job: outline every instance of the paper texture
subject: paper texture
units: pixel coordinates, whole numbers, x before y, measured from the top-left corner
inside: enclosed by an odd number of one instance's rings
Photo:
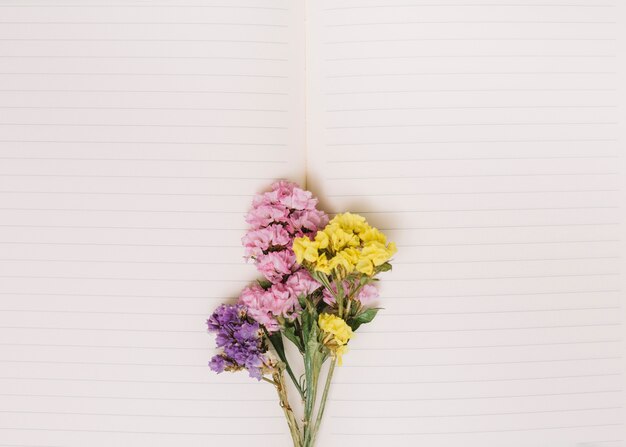
[[[240,289],[257,275],[254,266],[244,264],[240,240],[245,229],[244,216],[253,194],[264,190],[273,179],[284,177],[304,183],[304,43],[302,3],[272,2],[229,2],[96,2],[16,2],[0,4],[0,214],[0,395],[0,446],[202,446],[226,440],[229,445],[282,445],[290,440],[273,389],[241,375],[215,375],[206,367],[214,345],[204,322],[217,304],[237,297]]]
[[[622,3],[554,1],[517,2],[337,1],[200,1],[82,2],[0,2],[0,447],[204,446],[211,443],[268,446],[289,445],[289,435],[273,389],[241,375],[214,375],[207,368],[213,345],[203,322],[217,304],[236,298],[241,288],[259,275],[244,262],[240,239],[246,227],[243,217],[253,195],[278,177],[301,182],[320,196],[324,210],[360,212],[399,245],[393,272],[382,278],[382,311],[373,324],[359,330],[335,378],[319,446],[400,446],[615,447],[624,445],[624,187],[624,34],[626,15]]]
[[[332,211],[350,210],[362,214],[399,244],[393,273],[382,280],[381,316],[355,336],[347,364],[338,372],[321,445],[476,446],[546,447],[623,445],[623,330],[620,239],[623,234],[623,123],[617,91],[623,87],[624,59],[618,59],[617,31],[624,26],[623,9],[609,3],[534,2],[530,4],[458,2],[452,5],[423,2],[326,1],[308,3],[308,184]]]

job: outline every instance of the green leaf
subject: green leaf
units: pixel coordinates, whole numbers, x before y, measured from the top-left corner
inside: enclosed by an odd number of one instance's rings
[[[281,333],[280,332],[276,332],[268,335],[268,337],[273,346],[276,351],[279,358],[285,363],[287,363],[287,360]]]
[[[367,310],[357,315],[349,321],[348,320],[348,324],[355,332],[360,326],[360,325],[368,323],[372,321],[375,317],[380,309],[378,308],[372,308]]]
[[[269,289],[270,288],[272,284],[269,280],[264,279],[260,279],[256,281],[258,282],[258,284],[265,290]]]
[[[304,351],[304,349],[298,336],[296,333],[296,329],[292,326],[289,326],[284,328],[283,333],[287,339],[289,339],[299,350],[302,354]]]
[[[389,262],[385,262],[385,263],[381,265],[377,268],[378,272],[385,272],[390,271],[392,270],[392,266]]]

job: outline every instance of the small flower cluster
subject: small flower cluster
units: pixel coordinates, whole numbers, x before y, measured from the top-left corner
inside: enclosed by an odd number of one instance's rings
[[[251,210],[245,218],[251,227],[242,240],[246,257],[254,260],[256,267],[269,283],[267,288],[256,284],[245,289],[240,296],[240,302],[248,307],[250,316],[263,325],[270,332],[278,331],[280,318],[292,320],[301,310],[298,298],[310,294],[321,286],[298,264],[292,248],[293,240],[298,237],[308,238],[308,235],[313,235],[329,221],[327,215],[316,208],[318,201],[311,193],[300,188],[295,183],[280,181],[273,184],[270,191],[259,195],[254,198]]]
[[[328,275],[332,274],[337,278],[344,278],[349,274],[355,271],[371,276],[378,272],[377,268],[386,263],[396,252],[395,244],[387,243],[385,235],[377,229],[369,225],[363,216],[348,213],[336,215],[322,231],[317,232],[313,240],[307,237],[295,238],[293,247],[297,262],[306,264],[315,271]]]
[[[220,305],[207,321],[208,331],[216,334],[216,346],[222,349],[221,353],[212,358],[209,365],[212,370],[218,373],[225,371],[236,371],[244,369],[248,370],[250,376],[259,380],[267,371],[271,371],[275,362],[268,351],[268,347],[264,339],[262,330],[258,322],[252,321],[248,318],[246,306],[240,305]]]
[[[325,334],[322,342],[331,352],[337,359],[340,366],[342,363],[342,356],[347,350],[347,344],[353,335],[353,331],[343,319],[331,314],[324,313],[319,315],[318,322],[319,327]]]
[[[220,351],[208,363],[215,372],[248,370],[250,376],[275,385],[295,447],[310,447],[314,445],[328,395],[328,391],[336,364],[341,365],[349,343],[360,326],[372,322],[380,309],[372,304],[378,298],[377,275],[392,268],[389,262],[396,250],[382,232],[368,224],[362,216],[349,213],[339,214],[329,222],[327,215],[317,208],[318,200],[310,193],[289,182],[280,181],[273,184],[270,191],[256,196],[246,220],[251,227],[242,240],[246,259],[252,260],[264,279],[243,289],[236,304],[219,306],[207,321],[209,332],[216,333],[216,343]],[[284,372],[289,376],[303,403],[303,415],[299,421],[289,403]],[[284,345],[285,339],[290,341],[300,354],[305,373],[300,376],[293,371]],[[316,398],[317,386],[323,365],[331,359],[321,400]]]

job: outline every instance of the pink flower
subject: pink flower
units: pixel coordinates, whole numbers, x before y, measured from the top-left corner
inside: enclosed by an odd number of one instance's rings
[[[253,229],[258,229],[266,226],[274,222],[287,222],[288,210],[283,207],[272,205],[261,205],[250,210],[246,217],[246,222],[251,225]]]
[[[301,310],[298,298],[303,295],[309,295],[321,286],[310,275],[295,262],[295,257],[291,247],[294,238],[304,235],[313,236],[318,229],[324,227],[328,221],[327,215],[316,208],[318,202],[309,191],[304,190],[294,183],[285,181],[279,181],[272,184],[270,191],[255,196],[252,202],[252,208],[246,216],[246,220],[251,228],[242,239],[246,257],[253,259],[258,270],[273,284],[266,290],[257,285],[244,289],[239,300],[250,309],[249,315],[269,331],[275,331],[279,328],[278,317],[289,319],[295,318]]]
[[[370,284],[366,284],[359,292],[355,298],[360,301],[362,305],[368,307],[372,306],[374,301],[379,297],[379,291],[374,285]]]
[[[245,254],[247,258],[260,256],[270,248],[279,247],[287,247],[291,245],[292,239],[287,231],[282,225],[276,224],[269,225],[270,226],[256,230],[249,231],[242,239],[245,250]]]
[[[244,288],[239,297],[239,303],[246,305],[248,309],[248,315],[256,321],[264,326],[269,332],[273,332],[279,329],[279,326],[272,312],[272,299],[269,297],[267,292],[258,284],[254,284],[254,285]]]
[[[296,298],[302,295],[309,295],[319,288],[321,284],[314,280],[309,273],[305,270],[301,269],[291,275],[287,279],[285,283],[286,285],[296,297]]]
[[[368,307],[372,305],[375,299],[379,297],[378,289],[372,284],[365,284],[354,297],[354,299],[360,301],[362,305]],[[332,305],[336,302],[335,298],[331,292],[324,288],[323,293],[323,299],[327,304]],[[355,283],[351,284],[345,280],[343,283],[344,294],[350,295],[359,285]],[[333,283],[332,287],[334,292],[336,293],[336,288]]]
[[[284,283],[273,284],[270,289],[267,290],[268,294],[272,297],[272,311],[275,315],[279,315],[289,319],[294,319],[301,310],[297,297],[292,292]]]
[[[291,320],[295,319],[301,310],[298,300],[298,296],[292,287],[282,283],[272,285],[269,289],[265,290],[257,284],[248,287],[243,290],[239,298],[239,303],[246,305],[248,309],[248,315],[256,321],[261,324],[270,332],[274,332],[279,329],[279,324],[276,317],[282,317]]]
[[[310,210],[294,211],[289,217],[289,223],[292,227],[294,232],[302,232],[302,230],[308,230],[315,233],[319,229],[325,227],[328,222],[328,216],[322,211],[315,209]]]
[[[295,256],[291,249],[286,249],[281,251],[273,251],[266,254],[262,254],[256,257],[257,264],[257,268],[267,279],[273,283],[277,283],[282,281],[285,275],[290,274],[293,270],[298,268]]]

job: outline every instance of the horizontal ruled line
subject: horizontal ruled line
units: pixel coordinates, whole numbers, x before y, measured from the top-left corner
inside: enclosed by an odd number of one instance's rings
[[[101,277],[79,276],[56,276],[34,275],[0,275],[0,278],[27,279],[52,279],[89,280],[128,281],[143,281],[176,282],[216,282],[239,283],[247,284],[251,282],[248,280],[222,279],[224,278],[216,279],[186,278],[174,278],[152,277],[147,278],[125,277]]]
[[[362,73],[352,74],[330,75],[325,77],[329,79],[362,77],[411,76],[445,76],[452,75],[457,76],[480,75],[480,76],[487,75],[559,75],[597,75],[601,74],[606,75],[614,75],[617,73],[609,71],[608,72],[594,71],[520,71],[498,72],[461,72],[456,71],[452,72],[419,72],[397,73]]]
[[[562,8],[570,8],[574,7],[583,8],[616,8],[615,4],[590,4],[572,3],[568,4],[558,3],[546,3],[542,4],[534,3],[523,3],[519,4],[507,3],[445,3],[440,3],[401,4],[369,5],[347,6],[332,7],[322,9],[325,11],[350,10],[359,9],[377,9],[382,8],[384,9],[399,8],[448,7],[452,6],[457,7],[499,7],[501,8],[516,7],[530,8],[535,7]]]
[[[595,139],[539,139],[535,140],[531,139],[501,140],[436,140],[381,142],[337,143],[330,143],[326,145],[330,147],[337,146],[373,146],[386,145],[443,144],[464,144],[479,143],[483,144],[500,143],[552,143],[575,142],[617,142],[617,139],[603,138]],[[595,156],[588,156],[584,157],[576,156],[556,156],[552,157],[520,157],[510,158],[506,157],[476,158],[431,158],[395,160],[383,159],[373,160],[374,162],[389,161],[400,161],[415,160],[419,161],[438,160],[475,160],[498,159],[543,159],[560,158],[564,159],[571,158],[595,158]],[[372,160],[361,160],[356,161],[352,159],[352,163],[362,162],[364,163],[372,161]],[[327,163],[336,162],[333,160],[328,160]],[[345,160],[339,162],[344,163],[349,162]],[[614,159],[618,156],[610,156]]]
[[[478,37],[468,36],[466,37],[445,37],[441,38],[435,37],[430,38],[426,37],[422,38],[402,38],[380,39],[361,39],[355,40],[329,41],[322,42],[327,45],[344,44],[378,43],[391,42],[411,42],[415,41],[419,42],[426,41],[426,42],[433,41],[493,41],[557,41],[580,41],[584,42],[591,41],[616,42],[616,38],[591,38],[569,37],[507,37],[503,36],[483,37]]]
[[[382,176],[354,177],[325,177],[325,180],[378,180],[401,179],[418,179],[441,178],[479,178],[502,177],[541,177],[564,176],[615,176],[621,174],[618,172],[576,172],[574,173],[528,173],[518,174],[514,173],[504,174],[477,174],[443,175],[412,175]]]
[[[476,413],[442,414],[415,415],[413,416],[398,415],[358,416],[352,416],[334,415],[332,419],[400,419],[398,420],[407,419],[434,418],[478,417],[491,416],[522,415],[535,414],[566,413],[588,411],[597,411],[618,410],[623,408],[623,406],[609,406],[607,407],[566,408],[565,409],[543,410],[520,411],[512,412],[505,411],[503,412]]]
[[[510,59],[517,58],[547,58],[551,59],[558,58],[615,58],[616,54],[583,54],[579,55],[561,54],[452,54],[446,55],[439,54],[435,55],[417,55],[395,56],[381,56],[371,55],[364,57],[353,57],[327,58],[323,61],[332,62],[355,61],[384,60],[407,59],[426,59],[430,58],[437,59],[452,58],[457,59],[470,58],[474,59],[487,58],[506,58]],[[607,74],[616,74],[613,72],[579,72],[583,74],[589,73],[598,74],[602,73]],[[400,74],[392,74],[395,76]]]
[[[376,211],[353,211],[353,213],[360,214],[382,214],[413,213],[449,212],[471,212],[494,211],[534,211],[557,210],[588,209],[619,209],[619,207],[611,206],[587,206],[583,207],[545,207],[523,208],[478,208],[456,209],[423,210],[398,210]]]
[[[196,317],[202,318],[205,317],[205,313],[201,312],[193,313],[166,312],[144,312],[122,311],[105,311],[89,310],[90,311],[77,310],[40,309],[42,308],[32,309],[6,308],[0,308],[0,312],[23,313],[21,312],[32,313],[68,314],[106,315],[125,315],[148,316],[173,316]],[[4,345],[1,342],[0,345]]]
[[[146,22],[114,21],[102,21],[98,22],[92,21],[0,21],[0,25],[160,25],[190,25],[233,26],[246,26],[269,27],[275,27],[286,28],[290,25],[282,24],[252,23],[222,22]]]
[[[289,76],[277,75],[241,74],[235,73],[162,73],[146,72],[142,73],[106,72],[0,72],[0,76],[27,76],[31,75],[44,76],[124,76],[140,76],[144,77],[155,76],[163,76],[198,77],[224,77],[231,78],[236,77],[259,78],[274,78],[287,79]]]
[[[618,23],[615,21],[567,21],[533,20],[522,20],[518,21],[504,20],[479,21],[473,20],[450,20],[448,21],[405,21],[383,22],[344,23],[338,24],[330,24],[324,25],[328,28],[348,27],[367,26],[392,25],[396,26],[401,25],[430,24],[501,24],[505,25],[516,24],[566,24],[589,25],[614,25]]]
[[[268,109],[246,108],[231,108],[209,107],[137,107],[107,106],[0,106],[0,109],[12,109],[39,110],[155,110],[202,111],[225,111],[248,112],[259,112],[268,113],[272,112],[281,113],[286,113],[289,111],[285,109]],[[594,106],[597,107],[614,107],[612,106]]]
[[[338,402],[397,402],[414,401],[463,400],[486,399],[516,398],[539,397],[547,397],[569,395],[605,394],[606,393],[619,393],[623,391],[622,389],[610,389],[612,390],[588,391],[569,392],[559,393],[549,393],[527,394],[513,395],[491,396],[460,397],[418,398],[390,399],[386,398],[348,399],[329,399],[329,401]]]
[[[6,427],[0,426],[0,430],[7,430],[12,431],[16,430],[33,431],[56,432],[98,433],[132,434],[163,435],[175,435],[198,436],[226,436],[230,437],[235,436],[284,436],[284,432],[244,432],[240,431],[228,433],[212,432],[171,432],[149,431],[117,430],[89,429],[54,428],[24,427]]]
[[[188,197],[254,197],[254,194],[247,194],[227,193],[223,194],[205,193],[171,193],[149,192],[126,192],[104,191],[35,191],[13,190],[0,190],[0,194],[42,194],[65,195],[103,195],[126,196],[165,196]],[[0,225],[1,228],[4,225]]]
[[[115,264],[141,264],[186,265],[237,265],[241,266],[246,264],[243,260],[240,262],[216,261],[154,261],[120,260],[122,259],[110,260],[84,259],[47,259],[25,258],[0,258],[0,262],[42,262],[49,263],[53,262],[64,263],[92,263]]]
[[[189,214],[235,214],[243,216],[245,215],[245,211],[231,211],[217,210],[213,211],[205,210],[158,210],[124,209],[92,209],[70,208],[0,208],[0,210],[25,211],[67,211],[90,212],[127,213],[125,212],[136,213],[166,213]],[[2,243],[17,243],[12,241],[1,242]],[[32,243],[30,242],[19,242],[22,243]]]
[[[36,156],[30,157],[4,156],[0,156],[0,160],[47,160],[62,161],[66,160],[73,161],[122,161],[126,162],[130,161],[153,162],[190,162],[194,163],[205,162],[221,162],[244,163],[286,163],[286,160],[240,159],[232,158],[234,159],[176,159],[172,158],[168,159],[164,158],[133,158],[95,157],[91,158],[75,157],[40,157]]]
[[[418,193],[368,193],[364,196],[371,197],[395,197],[418,196],[441,195],[469,195],[480,194],[484,195],[507,194],[536,194],[559,193],[579,193],[600,192],[604,193],[609,192],[619,192],[621,189],[575,189],[571,190],[528,190],[506,191],[474,191],[470,192],[466,191],[461,191],[441,192],[433,191]],[[328,197],[363,197],[365,194],[329,194]]]
[[[15,174],[0,172],[1,177],[45,177],[58,178],[127,178],[134,179],[138,178],[153,179],[169,179],[184,180],[188,179],[215,180],[274,180],[276,177],[252,177],[230,176],[189,176],[155,175],[144,175],[140,174],[132,175],[102,175],[96,174],[92,175],[72,174]]]
[[[21,140],[0,140],[0,143],[39,143],[86,144],[139,144],[162,145],[171,145],[175,146],[182,145],[195,145],[206,146],[210,145],[227,146],[278,147],[287,147],[287,145],[282,143],[253,143],[239,142],[235,143],[231,142],[194,142],[172,141],[104,141],[93,140],[91,141],[77,140],[29,140],[23,139]],[[1,157],[5,159],[17,159],[21,160],[28,159],[70,160],[95,160],[100,161],[104,160],[127,161],[146,161],[150,160],[159,161],[184,161],[179,159],[156,159],[144,158],[140,159],[122,158],[106,158],[54,157]],[[227,159],[225,160],[240,163],[253,162],[257,162],[256,160],[234,159]],[[214,160],[191,159],[185,161],[192,161],[196,162],[207,161],[220,161]]]
[[[186,244],[140,244],[118,243],[79,242],[42,242],[20,241],[0,241],[0,244],[15,245],[64,245],[87,246],[121,246],[144,247],[177,247],[200,248],[240,248],[240,245],[221,245],[217,244],[213,245],[206,245],[198,244],[200,245]]]
[[[290,59],[284,58],[270,58],[248,57],[222,56],[105,56],[83,55],[0,55],[0,59],[75,59],[100,60],[111,59],[134,60],[235,60],[256,61],[279,62],[285,62]]]
[[[46,377],[21,377],[0,377],[0,380],[30,380],[53,381],[84,382],[93,382],[98,383],[102,382],[123,383],[161,384],[166,384],[170,385],[174,384],[197,385],[199,384],[213,386],[250,386],[248,385],[258,386],[258,382],[254,381],[242,382],[216,382],[207,380],[201,381],[159,381],[151,380],[111,379],[79,378],[68,378]],[[206,352],[206,348],[201,348],[205,350]]]
[[[267,92],[245,91],[233,91],[211,90],[109,90],[87,89],[0,89],[0,92],[5,93],[150,93],[197,94],[231,94],[254,95],[271,95],[286,96],[289,94],[285,92]]]
[[[591,357],[573,358],[559,359],[537,360],[523,360],[513,361],[491,362],[460,362],[452,363],[412,364],[408,365],[400,364],[389,365],[381,364],[357,365],[348,364],[343,366],[347,368],[405,368],[428,367],[453,366],[470,366],[493,365],[516,364],[556,363],[563,362],[595,361],[602,360],[621,360],[622,356],[613,356],[611,357]],[[4,362],[6,360],[0,360],[0,362]],[[37,362],[35,361],[25,361],[28,362]]]
[[[344,382],[338,381],[334,383],[344,385],[356,385],[354,386],[362,385],[366,386],[381,385],[396,385],[400,386],[416,384],[440,384],[463,383],[482,383],[495,382],[518,381],[541,380],[557,380],[570,379],[587,378],[610,377],[621,377],[623,373],[602,373],[598,374],[567,375],[557,376],[541,376],[525,377],[503,378],[468,379],[458,380],[415,381],[410,381],[406,382],[398,381],[389,382],[385,383],[380,381],[374,382]]]
[[[380,108],[371,107],[344,109],[326,109],[326,112],[355,112],[378,111],[416,110],[480,110],[485,109],[489,110],[493,109],[497,110],[504,109],[587,109],[610,108],[617,108],[617,105],[535,105],[531,106],[525,105],[518,105],[516,106],[439,106],[417,107],[378,107]]]
[[[623,339],[606,339],[602,340],[598,340],[559,342],[524,343],[520,344],[506,344],[484,345],[445,346],[424,347],[402,348],[350,348],[350,352],[367,351],[410,351],[433,350],[480,349],[491,349],[504,348],[508,349],[518,347],[558,346],[569,345],[596,344],[607,344],[622,343]],[[568,376],[571,377],[580,377],[578,376]]]
[[[401,297],[385,296],[385,299],[419,299],[434,298],[438,299],[445,298],[472,298],[491,297],[514,296],[532,296],[555,295],[584,294],[587,293],[591,294],[606,293],[620,293],[622,289],[596,289],[594,290],[573,290],[559,291],[537,292],[505,293],[483,294],[470,294],[432,295],[420,295]]]
[[[524,258],[502,259],[474,259],[466,260],[444,261],[421,261],[401,262],[395,261],[393,265],[418,265],[425,264],[429,265],[434,264],[455,264],[478,263],[493,263],[516,262],[533,262],[556,261],[588,260],[596,260],[621,259],[621,256],[591,256],[587,257],[574,257],[552,258]]]
[[[555,329],[591,327],[619,327],[623,325],[620,323],[598,323],[596,324],[562,325],[529,326],[496,327],[490,328],[479,328],[457,329],[422,329],[392,330],[368,330],[360,331],[360,335],[364,334],[389,333],[417,333],[458,332],[470,332],[493,331],[524,330],[547,329]]]
[[[528,428],[506,429],[482,430],[460,431],[423,432],[403,432],[381,433],[360,433],[334,432],[331,434],[338,436],[405,436],[428,435],[439,435],[462,434],[487,433],[516,432],[551,430],[576,429],[584,428],[613,427],[622,426],[622,423],[614,423],[610,424],[582,424],[571,426],[557,426],[535,427]]]
[[[600,306],[596,307],[569,308],[567,307],[557,308],[535,309],[498,310],[482,311],[447,312],[428,312],[420,313],[408,312],[396,313],[384,312],[378,315],[379,317],[396,316],[416,316],[439,315],[463,315],[486,314],[527,313],[554,312],[582,311],[597,310],[611,310],[620,309],[620,306]],[[39,310],[34,310],[34,312],[40,312]],[[179,314],[170,314],[173,315],[181,315]],[[33,312],[32,310],[28,312]]]
[[[622,272],[606,272],[602,273],[570,274],[557,274],[535,275],[524,275],[502,276],[492,276],[470,277],[452,277],[430,278],[397,279],[393,278],[386,279],[386,282],[410,282],[433,281],[462,281],[485,280],[517,279],[527,279],[550,278],[562,278],[577,277],[584,278],[589,277],[612,276],[620,276]]]
[[[209,300],[228,301],[229,297],[201,295],[197,296],[183,295],[175,296],[177,295],[142,295],[124,294],[120,295],[114,294],[96,294],[82,293],[78,294],[68,293],[54,293],[46,292],[48,293],[34,292],[4,292],[0,291],[0,295],[23,296],[44,296],[67,297],[87,297],[110,298],[116,298],[133,299],[137,298],[144,299],[172,299],[176,300],[181,299],[196,299]]]
[[[279,41],[249,40],[213,39],[184,39],[140,38],[71,38],[44,38],[0,38],[0,41],[15,41],[19,42],[23,41],[30,42],[38,42],[42,41],[47,42],[168,42],[201,42],[224,43],[241,43],[264,44],[274,44],[287,45],[289,42]]]
[[[211,402],[275,402],[275,398],[267,398],[263,399],[255,398],[237,398],[232,396],[227,399],[180,398],[143,397],[117,396],[77,395],[71,395],[31,394],[18,394],[0,393],[0,396],[11,397],[24,397],[47,398],[68,398],[91,399],[131,400],[165,401],[188,401]]]
[[[282,419],[285,417],[281,415],[271,416],[273,415],[256,415],[252,416],[246,415],[240,415],[227,416],[222,414],[213,416],[199,415],[178,415],[148,414],[114,413],[75,412],[55,411],[43,411],[9,410],[0,410],[0,413],[9,414],[27,414],[31,415],[35,414],[50,415],[82,416],[115,417],[135,417],[158,418],[166,418],[203,419],[219,420],[224,419]]]
[[[325,93],[326,96],[341,95],[366,94],[413,93],[451,93],[474,92],[558,92],[616,92],[618,89],[610,88],[596,88],[592,89],[586,88],[519,88],[492,88],[488,89],[482,88],[484,89],[427,89],[405,90],[389,90],[367,91],[330,92]]]
[[[599,121],[595,122],[502,122],[480,123],[447,123],[425,124],[413,124],[381,125],[369,125],[347,126],[329,126],[326,128],[332,130],[337,129],[357,129],[380,128],[402,128],[425,127],[461,127],[504,126],[568,126],[597,125],[615,125],[619,122],[611,121]],[[9,123],[0,123],[0,125],[13,125]],[[35,126],[39,124],[31,124]]]
[[[205,128],[250,129],[261,129],[284,130],[289,128],[285,126],[255,126],[233,125],[198,125],[166,124],[162,123],[156,124],[130,124],[120,123],[110,124],[90,123],[86,124],[70,123],[34,123],[0,122],[0,126],[20,126],[65,127],[137,127],[160,128]]]
[[[32,8],[30,7],[43,8],[85,8],[152,8],[156,7],[161,8],[209,8],[240,9],[263,10],[269,10],[288,11],[290,8],[240,5],[205,5],[183,4],[153,4],[155,3],[145,4],[136,3],[130,4],[125,4],[121,3],[115,4],[82,4],[78,3],[70,4],[51,4],[47,3],[33,4],[21,4],[2,4],[0,7],[9,8]]]

